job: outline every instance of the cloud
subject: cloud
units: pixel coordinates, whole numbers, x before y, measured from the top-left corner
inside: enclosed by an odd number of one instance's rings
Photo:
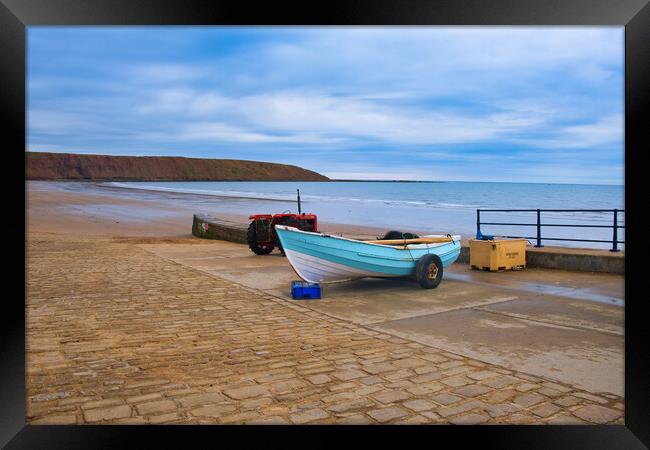
[[[210,73],[203,68],[191,65],[154,63],[125,68],[126,75],[136,82],[150,84],[163,84],[172,83],[176,84],[190,82],[202,78]]]
[[[157,92],[151,102],[139,108],[139,112],[146,114],[168,114],[185,115],[184,138],[227,138],[230,132],[234,141],[278,142],[317,143],[345,142],[350,145],[366,143],[368,139],[399,144],[436,144],[485,141],[504,137],[511,132],[539,125],[543,119],[535,115],[518,112],[500,111],[484,115],[468,112],[462,113],[458,112],[438,111],[434,108],[401,108],[379,104],[372,99],[360,99],[356,97],[330,96],[317,93],[285,92],[235,98],[212,92],[194,92],[186,89]],[[220,121],[207,121],[196,124],[196,116],[205,119],[216,116]],[[237,126],[226,124],[235,121]],[[246,130],[247,137],[240,136]]]
[[[117,130],[109,123],[103,122],[87,116],[73,112],[60,112],[48,110],[29,110],[27,117],[27,123],[30,131],[36,134],[45,134],[50,136],[65,135],[73,134],[80,131],[84,133],[103,134]]]
[[[325,77],[340,82],[338,88],[349,93],[359,90],[375,90],[389,83],[393,89],[405,89],[410,92],[444,95],[466,92],[479,92],[488,88],[503,93],[530,89],[528,82],[532,78],[539,79],[538,89],[546,89],[544,75],[551,71],[562,74],[566,80],[585,79],[581,75],[586,67],[616,74],[622,62],[622,28],[502,27],[455,27],[377,28],[343,28],[315,30],[306,34],[299,40],[269,44],[237,56],[234,61],[238,71],[244,71],[259,76],[261,81],[272,84],[298,83],[302,87],[318,86]]]
[[[566,126],[553,131],[551,138],[541,139],[523,139],[514,141],[545,148],[554,149],[569,149],[574,148],[597,149],[603,148],[616,149],[622,149],[624,134],[624,123],[622,115],[616,114],[598,118],[594,122],[583,124]]]
[[[105,152],[199,156],[240,157],[308,164],[312,170],[359,176],[474,178],[512,176],[531,165],[541,170],[525,171],[535,181],[554,178],[553,164],[580,177],[601,179],[606,167],[623,163],[623,27],[307,27],[107,28],[42,28],[28,30],[28,140],[32,148],[81,149],[88,152]],[[350,165],[370,158],[377,164],[352,170]],[[597,160],[601,168],[588,165]]]
[[[232,126],[227,124],[215,122],[206,122],[204,123],[194,123],[184,126],[180,132],[176,137],[181,139],[220,142],[263,143],[271,144],[276,143],[316,144],[336,144],[342,139],[321,137],[316,135],[301,134],[281,135],[257,132],[241,127]]]
[[[393,171],[385,169],[383,171],[369,172],[365,170],[361,171],[340,171],[324,172],[325,175],[332,179],[351,180],[407,180],[414,181],[426,179],[430,179],[431,174],[424,172]]]

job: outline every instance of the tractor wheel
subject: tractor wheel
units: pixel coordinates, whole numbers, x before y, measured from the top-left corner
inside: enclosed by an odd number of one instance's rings
[[[274,247],[275,246],[263,243],[257,242],[256,235],[256,225],[254,221],[249,224],[247,235],[247,240],[249,247],[255,254],[260,255],[265,255],[271,253]]]
[[[283,248],[281,242],[280,244],[279,238],[276,238],[276,244],[280,252],[283,257],[286,257],[286,254]]]
[[[421,257],[418,261],[415,271],[416,278],[421,287],[425,289],[429,289],[436,288],[442,280],[443,272],[443,267],[442,262],[439,256],[434,254],[428,254]]]

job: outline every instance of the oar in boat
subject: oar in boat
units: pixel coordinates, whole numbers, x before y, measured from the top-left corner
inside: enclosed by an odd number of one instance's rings
[[[431,237],[427,238],[403,239],[381,240],[374,240],[366,241],[364,242],[371,243],[389,245],[419,244],[436,243],[452,242],[454,240],[450,237]]]

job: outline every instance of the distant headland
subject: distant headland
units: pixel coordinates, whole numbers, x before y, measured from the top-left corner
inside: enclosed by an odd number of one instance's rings
[[[371,182],[384,183],[388,182],[395,183],[445,183],[446,181],[422,180],[411,180],[389,179],[331,179],[328,181],[347,182],[352,182],[373,183]]]
[[[151,156],[119,156],[63,153],[25,152],[26,180],[129,181],[299,181],[329,181],[329,178],[316,172],[291,165],[265,162],[241,160]]]

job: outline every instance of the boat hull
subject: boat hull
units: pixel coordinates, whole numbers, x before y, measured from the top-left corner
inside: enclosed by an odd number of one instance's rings
[[[453,236],[453,242],[409,245],[406,249],[387,245],[373,244],[331,235],[301,231],[292,227],[277,225],[276,231],[289,262],[300,277],[307,282],[326,283],[345,281],[366,277],[405,277],[413,275],[419,258],[429,253],[439,255],[444,268],[456,261],[460,253],[460,236]]]

